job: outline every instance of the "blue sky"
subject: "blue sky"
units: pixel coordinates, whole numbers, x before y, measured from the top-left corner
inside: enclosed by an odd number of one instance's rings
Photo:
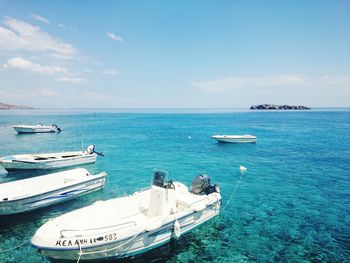
[[[301,104],[315,107],[350,106],[350,1],[198,1],[12,1],[0,0],[0,102],[45,107],[66,107],[169,108],[179,107],[184,108],[247,107],[253,104],[268,103],[285,104]]]

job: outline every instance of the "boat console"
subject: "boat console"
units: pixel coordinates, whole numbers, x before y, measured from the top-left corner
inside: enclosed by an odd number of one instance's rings
[[[175,187],[172,181],[172,180],[167,181],[166,179],[168,178],[168,172],[161,170],[154,170],[153,173],[153,183],[152,185],[167,189],[175,189]]]
[[[151,189],[151,193],[148,208],[148,212],[147,217],[153,217],[162,216],[170,213],[170,211],[175,210],[175,187],[172,181],[167,181],[168,176],[168,172],[161,170],[153,170],[153,179]]]

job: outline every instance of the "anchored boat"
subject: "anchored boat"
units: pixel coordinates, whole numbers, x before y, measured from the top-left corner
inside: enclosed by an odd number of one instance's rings
[[[66,201],[87,193],[100,189],[104,186],[106,174],[105,172],[95,175],[90,174],[85,168],[77,168],[71,170],[20,180],[0,184],[0,215],[7,215],[25,212],[40,208],[45,207],[61,202]]]
[[[95,162],[97,155],[104,155],[95,151],[95,145],[91,145],[84,151],[61,152],[57,153],[33,154],[25,154],[9,156],[4,157],[0,158],[0,165],[4,167],[6,170],[43,169],[52,169],[68,167],[70,166],[86,164]]]
[[[36,247],[41,253],[52,259],[73,260],[104,260],[114,258],[124,258],[143,253],[167,243],[172,239],[177,239],[182,235],[219,214],[221,203],[221,197],[218,185],[210,185],[210,178],[205,175],[199,175],[192,181],[192,192],[183,184],[179,182],[166,181],[167,171],[155,170],[153,174],[153,182],[150,189],[136,192],[132,195],[104,201],[99,201],[90,206],[67,213],[49,221],[39,228],[31,240],[32,245]]]
[[[257,139],[257,137],[252,135],[214,135],[210,137],[220,142],[237,143],[256,143]]]
[[[37,124],[39,125],[13,125],[12,127],[19,133],[44,133],[59,132],[62,130],[56,124],[45,126],[41,124]]]

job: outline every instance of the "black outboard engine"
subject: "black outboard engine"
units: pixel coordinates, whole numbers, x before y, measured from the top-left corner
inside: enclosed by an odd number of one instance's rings
[[[208,175],[202,174],[197,176],[193,179],[191,189],[192,187],[192,193],[197,194],[204,194],[208,195],[211,193],[215,192],[219,192],[219,188],[216,184],[212,186],[211,184],[210,186],[210,180],[211,180]]]
[[[91,154],[95,152],[95,146],[93,145],[89,145],[86,151],[88,154]]]
[[[55,124],[53,124],[52,127],[55,128],[59,133],[61,130],[62,129]],[[41,123],[40,125],[42,126]]]

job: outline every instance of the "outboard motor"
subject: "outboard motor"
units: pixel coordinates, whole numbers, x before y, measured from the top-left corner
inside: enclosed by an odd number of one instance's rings
[[[53,124],[52,127],[55,128],[59,133],[61,130],[62,129],[55,124]],[[40,126],[42,126],[41,123]]]
[[[204,194],[208,195],[211,193],[216,192],[220,192],[218,185],[210,185],[210,180],[211,180],[209,176],[204,174],[202,174],[197,176],[193,179],[191,187],[192,189],[192,193],[200,195],[200,194]]]
[[[91,154],[94,153],[95,147],[94,145],[89,145],[87,149],[87,153]]]

